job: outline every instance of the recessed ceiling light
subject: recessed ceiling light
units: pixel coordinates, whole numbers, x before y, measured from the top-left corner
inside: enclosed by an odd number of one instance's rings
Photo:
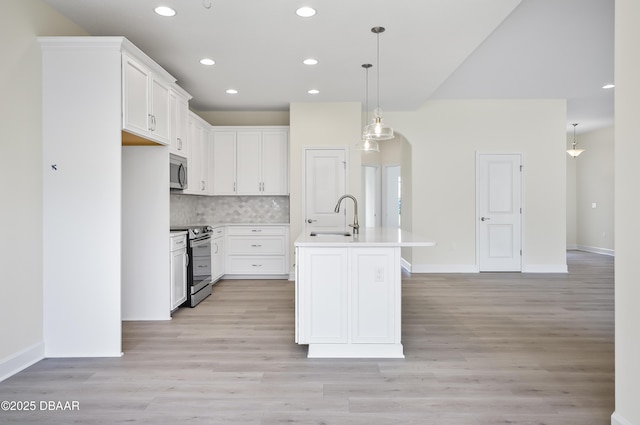
[[[309,59],[306,59],[302,62],[306,65],[316,65],[318,62],[318,60],[311,58],[307,58]]]
[[[200,60],[200,63],[204,65],[210,66],[215,64],[215,61],[209,58],[204,58]]]
[[[602,88],[604,89],[608,89],[613,88],[616,86],[613,84],[609,84],[605,85]]]
[[[169,7],[165,6],[159,6],[154,9],[154,10],[156,14],[167,17],[171,17],[176,15],[176,11],[173,9]]]
[[[233,89],[227,89],[226,92],[228,94],[237,94],[238,92],[237,90]]]
[[[307,93],[312,94],[319,94],[319,90],[315,89],[312,89],[307,91],[309,92]]]
[[[311,17],[315,15],[316,14],[316,10],[310,7],[302,7],[296,10],[296,14],[301,17]]]

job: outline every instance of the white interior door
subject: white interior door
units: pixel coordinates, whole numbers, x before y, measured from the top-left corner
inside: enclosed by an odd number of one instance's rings
[[[479,271],[521,271],[521,223],[522,219],[521,200],[521,156],[517,154],[479,154],[477,158],[478,180],[477,189],[479,252]]]
[[[304,218],[307,228],[316,229],[346,226],[346,216],[342,208],[338,215],[334,211],[337,200],[346,193],[346,149],[305,149],[305,192],[304,197],[305,213]]]
[[[381,224],[381,199],[380,176],[380,170],[379,166],[373,165],[362,165],[362,188],[361,193],[364,217],[364,227],[379,227]]]
[[[400,227],[400,181],[401,171],[400,166],[388,166],[384,167],[383,214],[383,222],[385,227],[391,227],[395,228]]]

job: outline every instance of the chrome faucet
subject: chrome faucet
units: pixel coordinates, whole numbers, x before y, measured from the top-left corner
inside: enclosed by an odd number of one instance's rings
[[[341,201],[346,198],[349,198],[353,200],[354,204],[354,220],[353,224],[348,225],[353,228],[353,233],[355,234],[359,234],[358,214],[358,210],[357,201],[355,197],[351,195],[347,194],[339,198],[335,207],[334,211],[335,213],[339,213]]]

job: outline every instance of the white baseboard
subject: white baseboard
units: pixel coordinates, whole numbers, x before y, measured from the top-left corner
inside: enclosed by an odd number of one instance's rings
[[[577,245],[576,250],[582,251],[599,254],[616,257],[615,256],[615,250],[611,249],[596,247],[581,245]]]
[[[422,264],[418,265],[413,265],[411,271],[413,273],[479,273],[479,269],[477,265],[451,265],[445,264],[443,265]]]
[[[620,416],[618,413],[614,412],[611,417],[611,425],[635,425]]]
[[[44,342],[40,342],[19,352],[0,360],[0,382],[1,382],[10,377],[36,363],[44,358]]]
[[[401,258],[401,267],[411,274],[412,270],[412,264],[403,258]]]
[[[554,265],[535,264],[531,265],[523,265],[522,270],[523,273],[568,273],[568,268],[566,264]]]
[[[566,248],[566,250],[578,250],[578,245],[567,245]]]

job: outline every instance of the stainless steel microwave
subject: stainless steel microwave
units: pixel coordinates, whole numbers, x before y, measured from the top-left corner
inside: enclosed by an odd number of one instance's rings
[[[170,189],[183,190],[187,188],[187,158],[172,154],[170,154]]]

